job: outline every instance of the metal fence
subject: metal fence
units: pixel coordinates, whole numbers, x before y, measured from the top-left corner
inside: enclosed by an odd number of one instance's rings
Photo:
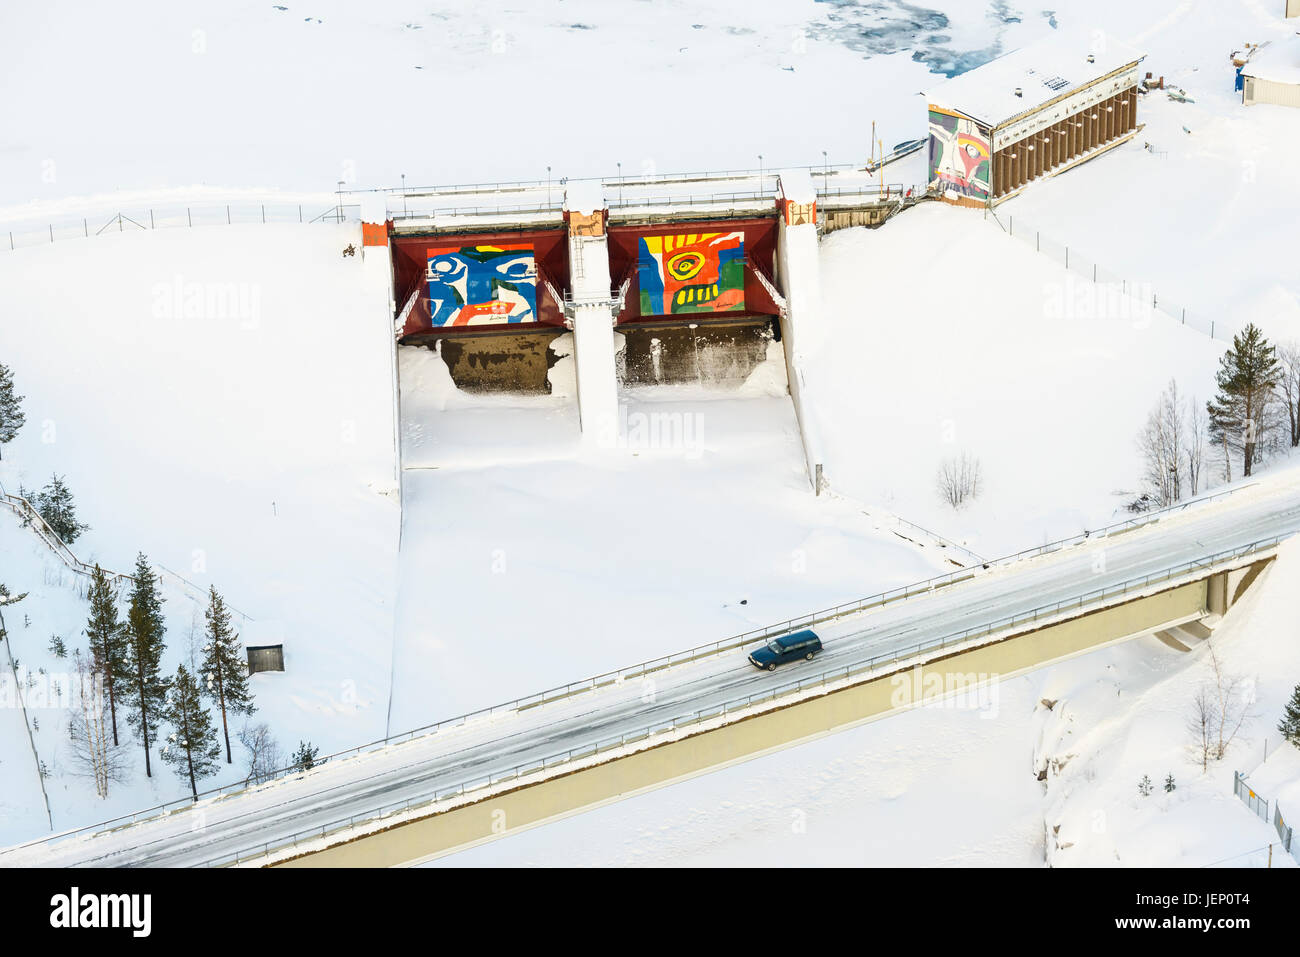
[[[1266,823],[1272,823],[1278,835],[1280,846],[1286,851],[1300,864],[1300,842],[1295,841],[1292,827],[1287,824],[1280,807],[1277,802],[1273,802],[1273,812],[1271,818],[1269,812],[1270,801],[1252,789],[1241,772],[1234,772],[1234,793],[1250,811]]]
[[[111,233],[141,232],[153,229],[218,225],[282,223],[338,223],[359,221],[360,205],[337,203],[323,209],[302,204],[270,203],[230,203],[218,204],[166,205],[129,208],[90,215],[54,217],[39,221],[19,221],[0,225],[0,249],[11,250],[73,239],[84,239]]]
[[[1184,304],[1159,294],[1151,283],[1124,276],[1075,248],[1048,235],[1021,219],[1011,216],[1004,222],[994,213],[989,213],[1003,230],[1092,284],[1091,295],[1072,297],[1067,290],[1062,293],[1062,318],[1113,319],[1146,323],[1157,313],[1214,339],[1230,341],[1235,330],[1230,323],[1198,315]]]
[[[28,499],[8,492],[0,484],[0,505],[12,511],[20,520],[23,527],[30,528],[36,535],[60,560],[68,568],[84,578],[93,577],[95,566],[79,559]],[[190,593],[192,598],[204,603],[210,598],[207,591],[174,571],[155,563],[155,573],[160,581],[170,581],[179,588]],[[137,581],[134,576],[101,568],[106,577],[117,586]],[[226,607],[236,616],[248,622],[254,621],[251,617],[226,602]]]

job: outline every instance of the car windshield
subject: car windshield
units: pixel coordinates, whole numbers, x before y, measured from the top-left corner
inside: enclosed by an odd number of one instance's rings
[[[782,653],[784,649],[777,640],[773,640],[767,646],[769,650],[775,653]]]

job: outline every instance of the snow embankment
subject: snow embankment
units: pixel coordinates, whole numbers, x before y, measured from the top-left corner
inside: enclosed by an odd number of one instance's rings
[[[1247,772],[1250,786],[1300,820],[1300,749],[1282,741],[1276,729],[1284,705],[1300,680],[1300,645],[1295,640],[1295,623],[1300,611],[1300,542],[1291,541],[1208,638],[1185,653],[1163,647],[1151,637],[1110,650],[1103,669],[1068,664],[1054,669],[1043,684],[1043,696],[1036,708],[1038,731],[1033,764],[1044,780],[1048,862],[1055,866],[1201,866],[1226,861],[1239,866],[1261,862],[1247,854],[1278,840],[1275,829],[1255,816],[1233,795],[1233,771]],[[1222,760],[1211,760],[1204,771],[1189,726],[1198,689],[1218,689],[1213,661],[1240,699],[1247,717]],[[1274,866],[1288,866],[1290,859],[1275,847]],[[1143,796],[1138,786],[1144,777],[1151,779],[1151,793]],[[1166,779],[1172,775],[1174,790],[1166,790]]]
[[[5,451],[0,476],[6,488],[39,488],[57,471],[75,493],[79,519],[92,527],[72,546],[80,559],[128,572],[138,551],[205,590],[211,584],[250,619],[235,619],[246,644],[284,643],[287,672],[258,676],[256,721],[268,721],[286,752],[305,739],[327,752],[382,736],[388,701],[398,515],[395,492],[389,320],[364,281],[360,260],[340,253],[360,239],[356,225],[292,225],[194,228],[109,236],[14,251],[0,258],[0,352],[25,400],[27,424]],[[63,598],[34,596],[13,610],[41,620],[26,631],[9,624],[16,657],[35,666],[53,631],[72,649],[84,643],[85,604],[70,590]],[[168,673],[182,660],[195,614],[202,633],[202,610],[169,598]],[[47,584],[45,566],[9,564],[0,578],[16,591]],[[60,829],[106,816],[92,798],[55,816]],[[184,787],[166,771],[143,804],[178,796]],[[16,555],[30,533],[7,521],[3,529],[7,554]]]

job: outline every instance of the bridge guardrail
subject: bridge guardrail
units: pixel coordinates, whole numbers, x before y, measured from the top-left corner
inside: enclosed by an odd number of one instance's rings
[[[346,830],[360,821],[374,821],[405,810],[429,806],[552,767],[646,740],[656,734],[673,731],[814,687],[820,687],[914,659],[923,652],[940,649],[1051,618],[1065,611],[1078,609],[1165,582],[1242,557],[1275,548],[1286,536],[1279,535],[1187,562],[1115,585],[1086,592],[1075,598],[1063,600],[914,645],[906,650],[878,655],[770,689],[762,693],[745,696],[671,720],[657,722],[628,733],[598,739],[590,744],[530,761],[498,774],[483,776],[363,814],[358,814],[298,832],[275,842],[266,842],[204,862],[201,866],[229,866]]]
[[[770,638],[901,601],[974,578],[979,571],[1007,565],[1157,521],[1164,516],[1232,494],[1257,482],[1147,513],[1141,516],[986,562],[982,566],[959,569],[912,584],[891,589],[854,602],[843,603],[816,612],[608,672],[436,722],[339,751],[318,759],[317,763],[350,758],[501,713],[524,710],[718,654],[765,641]],[[197,798],[186,797],[98,823],[75,828],[16,846],[24,847],[85,833],[127,825],[163,815],[203,800],[248,790],[252,785],[244,781],[200,791]],[[265,776],[258,785],[302,772],[296,767],[285,767]]]

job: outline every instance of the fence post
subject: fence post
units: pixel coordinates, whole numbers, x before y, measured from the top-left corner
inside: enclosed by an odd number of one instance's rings
[[[1065,267],[1068,271],[1069,265],[1069,250],[1067,245],[1065,248]]]
[[[152,229],[156,228],[154,216],[154,211],[150,208],[150,228]]]
[[[1036,231],[1036,251],[1041,253],[1041,233],[1038,231]]]
[[[52,224],[49,224],[49,228],[50,240],[52,244],[54,241],[53,233],[52,228]]]
[[[15,249],[13,235],[12,231],[9,231],[10,245],[11,243],[11,250]]]
[[[188,226],[192,227],[192,216],[191,211],[189,207],[187,207],[187,222]]]
[[[88,219],[83,217],[83,230],[84,234],[88,239]]]
[[[298,206],[299,218],[300,225],[302,222],[302,206],[300,203]]]
[[[265,206],[263,203],[261,206],[262,219],[262,223],[265,224],[266,220],[265,211]]]
[[[228,224],[231,224],[231,218],[230,207],[228,203],[226,207],[227,211],[227,216]]]

